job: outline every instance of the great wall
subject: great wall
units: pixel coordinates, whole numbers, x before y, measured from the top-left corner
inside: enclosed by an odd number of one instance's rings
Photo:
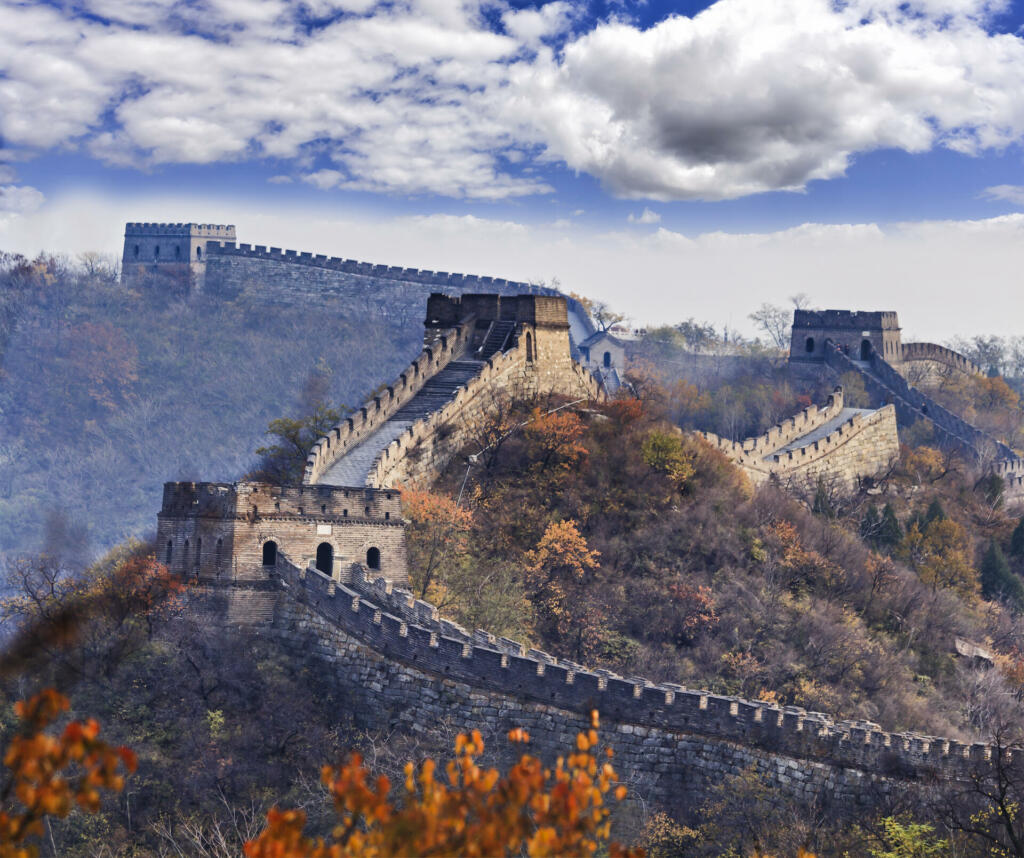
[[[428,289],[423,351],[395,381],[318,441],[310,454],[302,485],[168,483],[158,521],[158,548],[171,571],[195,581],[196,607],[273,638],[296,660],[313,660],[322,679],[348,692],[354,716],[367,727],[423,730],[446,720],[493,735],[524,725],[542,753],[564,747],[594,707],[600,711],[623,770],[630,772],[641,794],[664,806],[685,806],[727,775],[755,769],[780,795],[851,811],[889,796],[969,777],[998,759],[1024,765],[1024,752],[907,733],[886,733],[872,723],[837,721],[818,713],[591,670],[483,631],[468,633],[402,587],[409,581],[398,483],[425,481],[471,440],[478,425],[514,398],[554,393],[574,402],[606,396],[600,381],[574,359],[575,345],[593,334],[564,297],[528,284],[380,266],[210,240],[202,249],[204,290],[223,296],[255,289],[278,301],[297,294],[355,295],[386,280],[395,288]],[[859,374],[878,408],[846,409],[839,388],[821,408],[811,407],[756,439],[739,442],[704,436],[758,481],[835,476],[850,487],[886,468],[898,450],[896,427],[927,419],[941,441],[991,464],[1013,494],[1020,485],[1020,459],[970,426],[909,385],[893,365],[974,372],[978,369],[957,354],[929,344],[901,344],[895,313],[797,312],[790,364]],[[128,225],[125,253],[140,239],[167,241],[147,225]],[[182,235],[192,237],[191,225],[176,225]]]

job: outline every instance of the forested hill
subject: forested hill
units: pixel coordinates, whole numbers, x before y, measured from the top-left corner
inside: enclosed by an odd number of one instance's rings
[[[287,415],[300,416],[319,398],[333,405],[358,405],[380,381],[394,377],[420,349],[420,306],[396,307],[387,318],[367,304],[325,301],[315,306],[284,306],[167,295],[155,289],[127,290],[118,283],[111,267],[90,259],[74,264],[45,256],[33,261],[0,253],[0,554],[41,551],[81,553],[81,536],[92,553],[153,528],[163,481],[185,479],[234,480],[252,467],[270,420]]]

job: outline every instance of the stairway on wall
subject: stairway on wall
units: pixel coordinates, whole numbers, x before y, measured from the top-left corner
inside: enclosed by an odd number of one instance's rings
[[[460,388],[481,371],[486,364],[484,360],[468,359],[464,358],[452,361],[428,380],[418,392],[375,431],[330,467],[317,483],[324,485],[347,486],[364,486],[379,454],[390,444],[401,436],[415,421],[426,417],[442,408],[455,397]]]
[[[827,363],[839,374],[851,370],[860,374],[868,391],[874,398],[895,404],[900,423],[911,425],[918,420],[924,420],[935,427],[946,443],[961,447],[975,455],[980,461],[987,458],[983,446],[991,449],[1000,461],[1021,461],[1013,449],[960,418],[908,383],[897,370],[877,354],[869,360],[855,360],[839,351],[830,341],[827,351]]]

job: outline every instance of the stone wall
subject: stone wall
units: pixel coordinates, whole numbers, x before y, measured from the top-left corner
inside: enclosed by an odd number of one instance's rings
[[[566,747],[593,709],[600,711],[606,738],[615,747],[617,764],[643,799],[678,808],[695,804],[726,775],[754,769],[781,795],[853,812],[896,791],[967,776],[974,767],[987,765],[992,748],[910,733],[889,733],[868,722],[836,721],[823,714],[638,679],[585,668],[481,631],[473,633],[439,619],[433,606],[356,571],[347,585],[281,557],[274,573],[283,591],[274,605],[274,620],[267,631],[297,658],[316,659],[323,679],[351,693],[354,715],[366,728],[428,730],[448,721],[460,730],[479,728],[486,736],[498,736],[514,726],[527,727],[536,750],[549,753]],[[1010,758],[1021,761],[1021,752],[1009,751]]]
[[[840,346],[851,356],[860,357],[863,352],[881,354],[888,360],[898,362],[902,356],[901,335],[897,313],[889,311],[795,310],[791,337],[790,360],[796,362],[823,362],[826,358],[826,341],[830,340]]]
[[[812,485],[820,478],[846,489],[856,488],[861,478],[875,475],[886,470],[900,454],[895,410],[889,405],[868,414],[855,414],[821,438],[791,450],[777,452],[839,417],[845,408],[842,388],[837,387],[821,409],[813,405],[774,427],[763,435],[737,442],[729,441],[711,433],[697,433],[744,470],[757,486],[774,476],[784,483]]]
[[[938,387],[950,381],[959,381],[971,376],[983,375],[982,369],[966,357],[948,348],[933,343],[909,343],[903,345],[903,358],[901,362],[892,364],[894,368],[904,377],[911,386],[926,389]]]
[[[162,509],[158,517],[158,559],[182,577],[229,581],[266,579],[263,548],[272,541],[278,551],[305,562],[316,559],[320,544],[329,544],[332,569],[339,577],[355,562],[367,563],[370,550],[379,552],[379,574],[398,584],[408,583],[408,568],[400,492],[324,486],[276,486],[264,483],[245,482],[233,484],[209,483],[165,483]]]
[[[514,347],[490,358],[479,374],[470,380],[443,408],[416,422],[379,454],[367,483],[376,486],[413,485],[427,482],[447,464],[455,454],[475,438],[482,437],[482,430],[494,416],[514,402],[549,393],[559,394],[573,399],[596,400],[602,397],[600,384],[592,374],[574,361],[570,356],[567,329],[530,325],[522,327]],[[526,339],[528,335],[535,339],[530,347],[536,351],[530,361]]]
[[[470,321],[457,327],[448,329],[431,329],[427,338],[429,341],[421,353],[393,383],[335,426],[322,438],[315,443],[308,457],[303,482],[310,485],[318,483],[333,464],[376,431],[418,392],[428,380],[461,354],[472,337],[474,324]]]

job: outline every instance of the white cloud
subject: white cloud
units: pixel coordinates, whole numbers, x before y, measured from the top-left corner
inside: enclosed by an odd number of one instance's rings
[[[76,4],[45,5],[0,0],[0,140],[25,151],[78,146],[112,164],[208,163],[266,157],[289,161],[314,184],[378,192],[495,199],[550,192],[549,184],[532,169],[554,161],[594,175],[621,197],[660,199],[726,199],[776,189],[801,190],[809,181],[841,176],[856,154],[887,146],[918,153],[940,145],[966,154],[1005,146],[1024,137],[1024,39],[988,31],[993,16],[1007,4],[982,0],[772,0],[719,0],[695,17],[673,16],[645,30],[616,17],[572,37],[578,6],[559,0],[531,9],[500,8],[500,32],[492,31],[495,7],[486,0],[321,0],[299,5],[276,0],[214,0],[196,5],[163,0],[83,0]]]
[[[275,175],[266,180],[272,184],[290,184],[294,181],[290,176],[286,175]]]
[[[627,218],[628,223],[646,224],[644,225],[659,223],[661,220],[661,215],[645,207],[640,215],[630,213]]]
[[[985,188],[981,196],[987,199],[1005,201],[1011,202],[1015,204],[1024,205],[1024,185],[1020,185],[1003,184]]]
[[[40,208],[45,200],[44,195],[32,186],[0,185],[0,216],[7,215],[21,215],[33,212]]]
[[[661,199],[726,199],[776,189],[800,190],[811,180],[841,176],[856,153],[889,146],[917,153],[939,145],[965,152],[1008,145],[1024,134],[1024,41],[1012,35],[989,35],[982,24],[989,4],[966,1],[902,5],[858,0],[836,5],[828,0],[721,0],[693,18],[673,17],[645,31],[622,23],[604,24],[565,47],[562,61],[547,54],[532,66],[512,69],[521,108],[551,156],[601,178],[617,195]]]

